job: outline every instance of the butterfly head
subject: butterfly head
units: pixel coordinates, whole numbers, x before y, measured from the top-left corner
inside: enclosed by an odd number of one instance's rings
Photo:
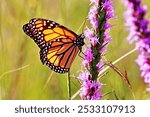
[[[85,38],[84,34],[81,34],[77,36],[77,40],[76,41],[77,45],[81,51],[82,46],[86,43],[84,43],[84,38]]]
[[[80,38],[84,39],[85,37],[84,33],[83,33],[79,35],[79,39]]]

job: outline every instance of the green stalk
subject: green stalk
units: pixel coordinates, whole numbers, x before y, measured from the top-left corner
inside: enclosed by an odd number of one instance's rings
[[[105,12],[103,9],[101,12],[102,7],[101,9],[101,4],[98,10],[98,17],[97,15],[98,21],[98,27],[95,31],[95,35],[99,38],[99,44],[95,45],[97,46],[92,46],[91,44],[91,48],[92,50],[94,55],[93,56],[94,59],[93,59],[90,64],[90,68],[91,76],[92,74],[91,80],[97,81],[98,76],[99,72],[98,74],[98,69],[96,65],[97,65],[101,58],[101,56],[99,52],[99,50],[101,50],[103,42],[105,41],[103,40],[104,34],[104,24],[106,23],[105,16]]]

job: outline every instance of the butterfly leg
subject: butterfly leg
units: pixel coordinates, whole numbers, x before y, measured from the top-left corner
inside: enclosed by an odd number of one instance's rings
[[[82,56],[81,57],[81,52],[85,57],[86,55],[81,51],[79,51],[78,56],[82,58],[82,59],[86,59]]]

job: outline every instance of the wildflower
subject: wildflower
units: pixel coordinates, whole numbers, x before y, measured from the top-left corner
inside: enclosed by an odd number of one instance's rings
[[[99,82],[95,82],[91,80],[90,79],[90,73],[87,71],[80,73],[80,76],[79,74],[78,78],[82,86],[81,90],[80,91],[80,97],[83,99],[93,100],[98,99],[102,97],[102,95],[99,91],[99,90],[101,86]]]
[[[125,15],[125,17],[126,23],[124,24],[128,27],[129,31],[129,37],[128,35],[127,39],[129,42],[130,43],[136,42],[136,47],[135,47],[140,53],[137,59],[136,58],[136,62],[139,66],[141,71],[141,77],[145,78],[144,79],[144,82],[148,84],[148,86],[147,90],[150,89],[150,29],[148,28],[149,22],[148,20],[144,18],[147,12],[147,7],[141,5],[142,0],[122,0],[125,5],[127,9]]]
[[[90,48],[86,48],[85,53],[86,56],[85,57],[86,60],[90,62],[91,62],[93,58],[93,54],[91,49]]]
[[[98,11],[96,6],[94,5],[95,6],[91,7],[90,11],[88,17],[89,15],[89,18],[90,22],[93,27],[94,28],[98,28],[98,22],[97,17]]]
[[[83,70],[80,74],[78,78],[81,84],[81,86],[80,95],[81,99],[92,100],[100,99],[102,96],[102,94],[100,92],[101,85],[100,82],[97,81],[98,75],[101,70],[103,66],[103,63],[99,60],[101,60],[101,56],[102,52],[106,50],[106,45],[111,39],[111,38],[108,34],[108,28],[109,30],[112,26],[112,25],[108,23],[108,20],[113,17],[114,17],[114,14],[110,0],[102,0],[104,1],[98,0],[90,0],[92,5],[90,10],[88,16],[91,26],[91,28],[89,28],[87,27],[85,32],[84,33],[85,37],[87,38],[90,43],[90,47],[86,47],[84,54],[85,54],[84,61],[82,62],[84,66],[87,70],[83,72]]]
[[[100,62],[96,65],[98,69],[98,73],[99,72],[101,71],[103,67],[103,63],[101,62]]]
[[[90,0],[90,2],[96,4],[94,5],[98,5],[98,4],[100,0]]]

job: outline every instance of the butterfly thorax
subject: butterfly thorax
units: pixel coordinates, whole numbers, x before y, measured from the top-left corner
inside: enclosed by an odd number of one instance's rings
[[[75,43],[74,44],[78,46],[78,47],[81,52],[82,47],[85,43],[84,42],[84,38],[85,38],[84,34],[81,34],[77,36],[77,40],[73,42]]]

